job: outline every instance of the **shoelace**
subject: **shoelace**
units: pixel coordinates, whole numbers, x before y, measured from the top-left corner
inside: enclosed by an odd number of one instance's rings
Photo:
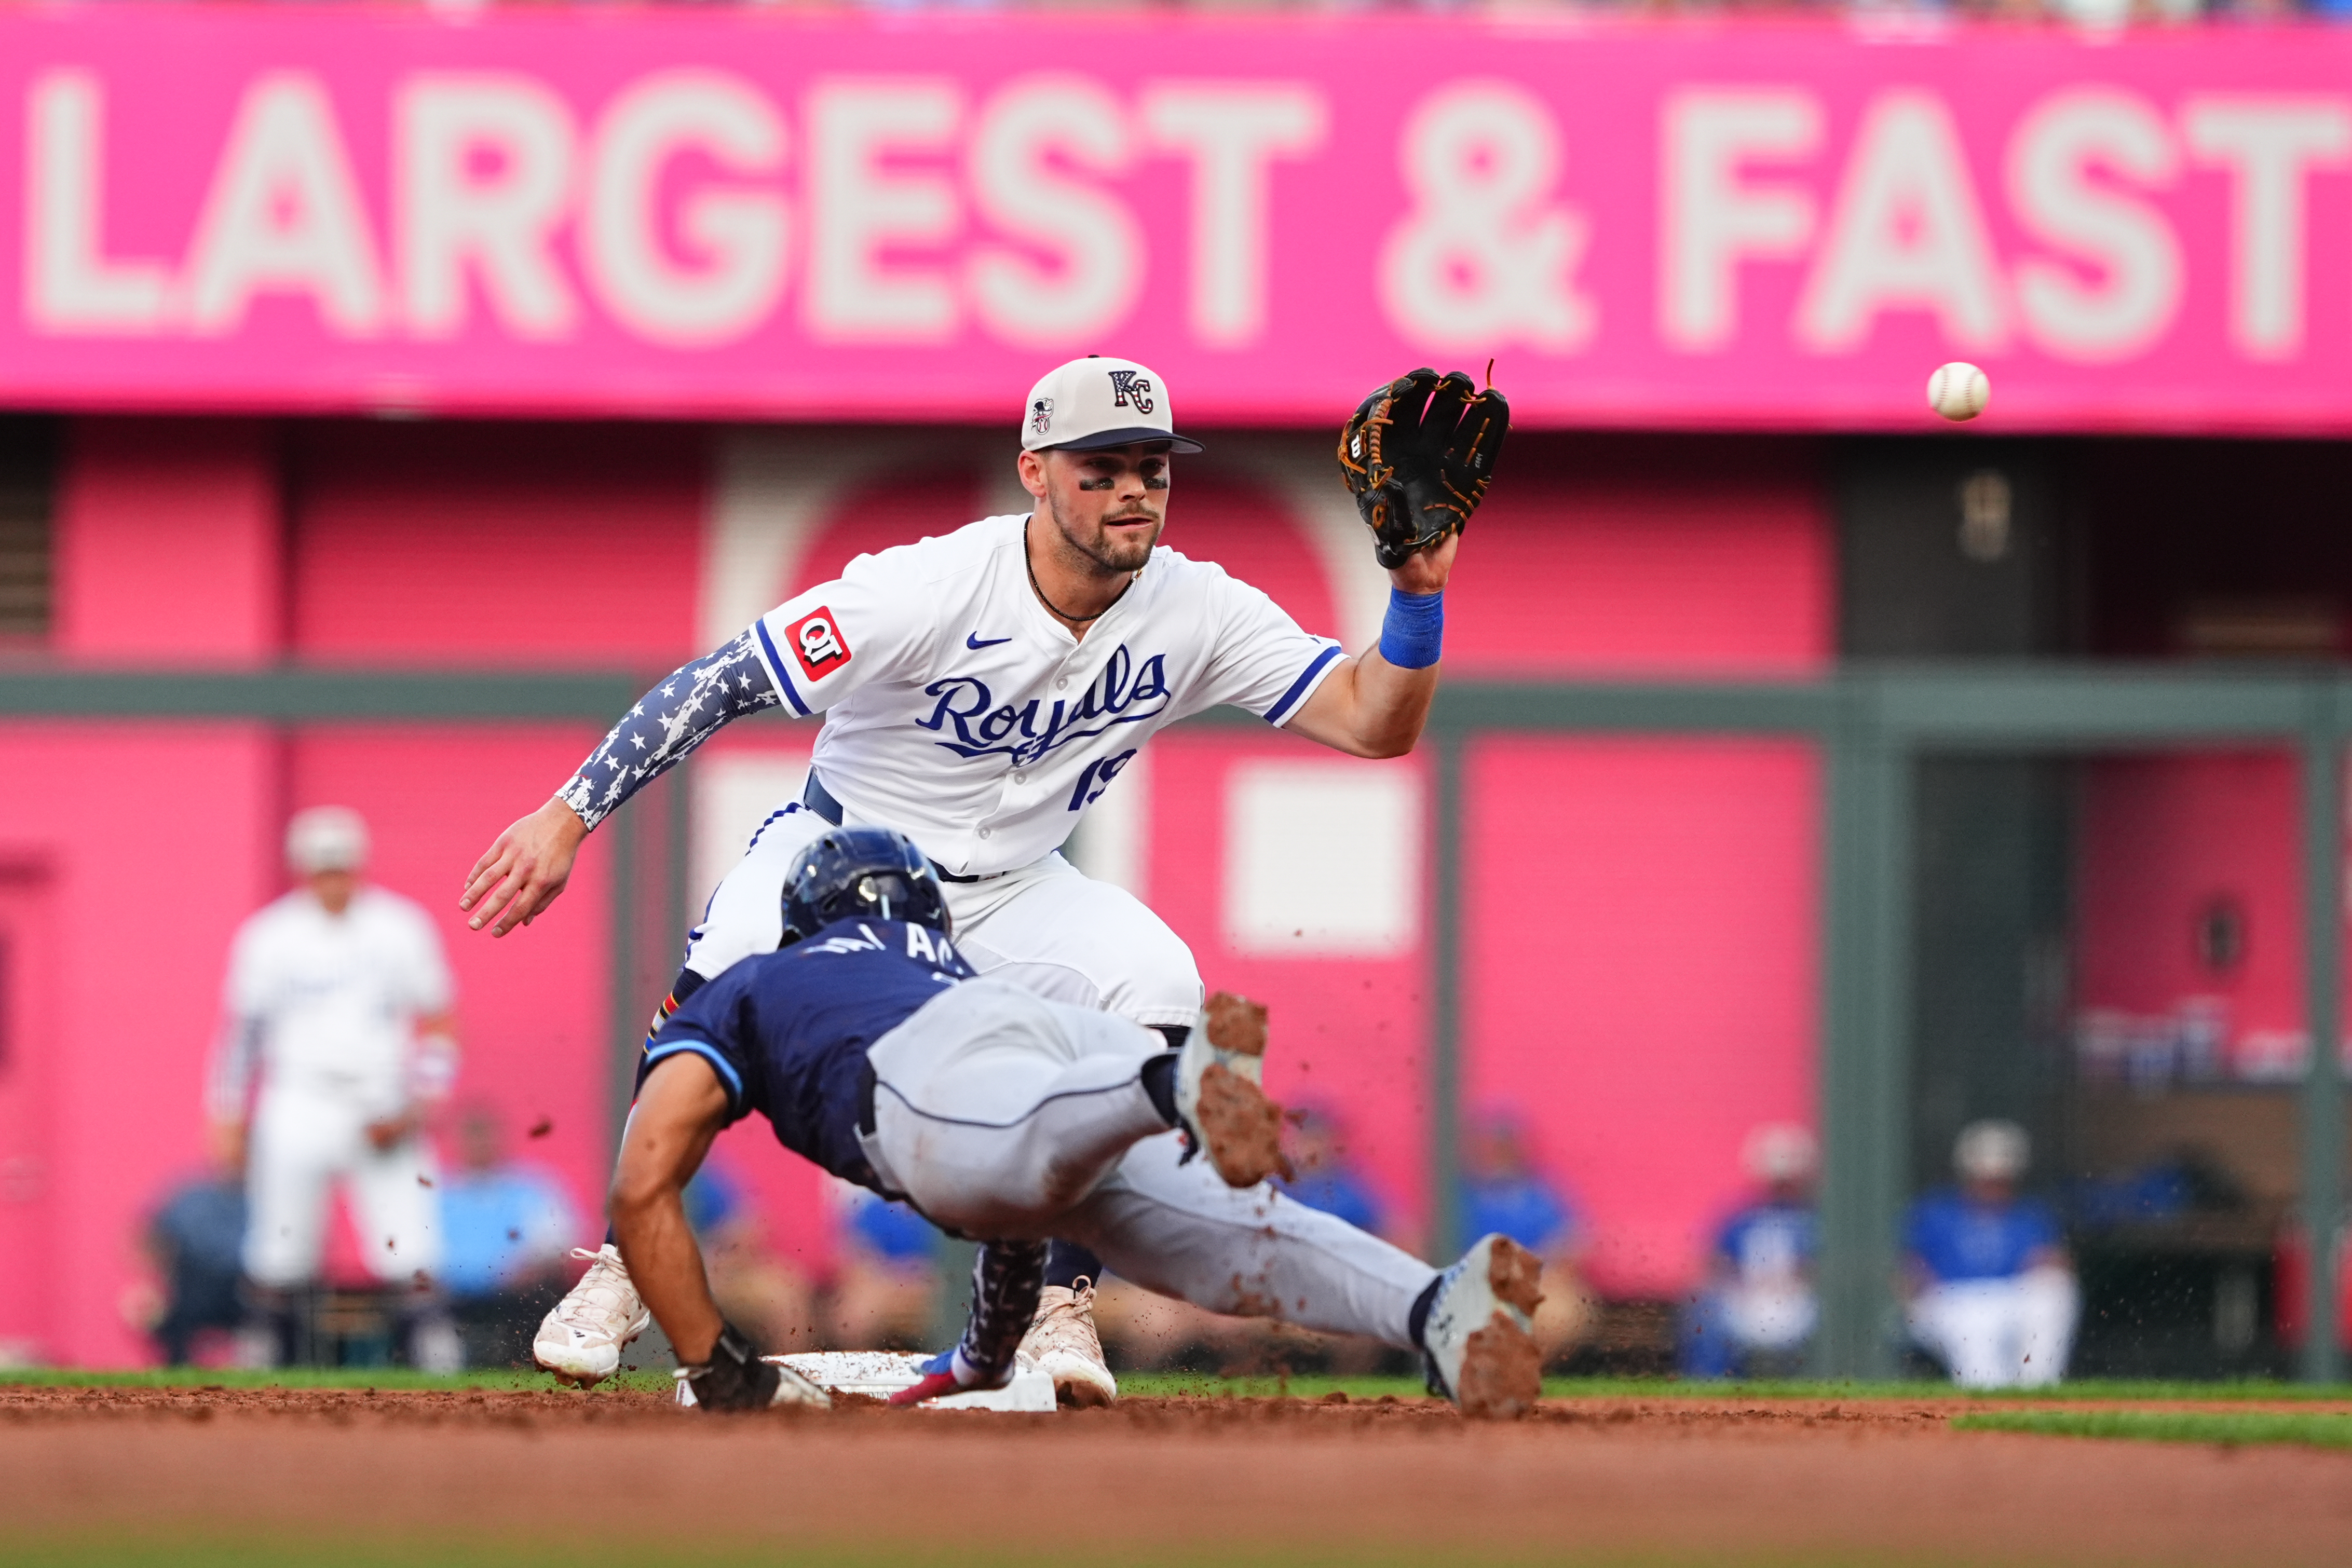
[[[622,1286],[611,1279],[611,1269],[601,1249],[573,1248],[569,1255],[574,1260],[588,1260],[592,1265],[562,1303],[558,1318],[568,1326],[604,1326],[591,1320],[591,1312],[608,1317],[622,1315],[625,1299]]]
[[[1066,1333],[1087,1340],[1099,1350],[1099,1338],[1091,1322],[1090,1310],[1096,1297],[1096,1290],[1091,1281],[1081,1275],[1074,1283],[1072,1300],[1049,1308],[1040,1318],[1037,1329],[1050,1337]]]

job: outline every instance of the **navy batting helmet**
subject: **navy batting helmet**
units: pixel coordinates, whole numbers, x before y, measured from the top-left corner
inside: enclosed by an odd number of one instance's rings
[[[797,941],[836,921],[864,916],[902,920],[950,933],[951,925],[941,885],[926,856],[903,834],[892,829],[860,826],[831,829],[801,851],[787,872],[782,896],[783,946]]]

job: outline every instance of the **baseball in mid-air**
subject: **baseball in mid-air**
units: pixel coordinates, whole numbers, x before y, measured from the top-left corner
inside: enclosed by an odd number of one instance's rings
[[[1941,366],[1932,373],[1927,385],[1927,402],[1935,413],[1948,420],[1962,423],[1982,413],[1990,398],[1990,382],[1983,370],[1965,361],[1954,361]]]

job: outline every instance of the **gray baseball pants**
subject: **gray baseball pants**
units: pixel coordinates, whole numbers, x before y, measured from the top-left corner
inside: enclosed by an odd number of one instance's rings
[[[1409,1312],[1436,1272],[1412,1256],[1331,1216],[1292,1201],[1268,1186],[1230,1189],[1204,1157],[1180,1164],[1181,1143],[1153,1107],[1139,1077],[1144,1061],[1168,1049],[1163,1036],[1128,1019],[1045,999],[1009,983],[983,978],[951,988],[874,1044],[875,1126],[864,1149],[878,1177],[937,1223],[978,1239],[1063,1238],[1091,1249],[1121,1279],[1217,1312],[1280,1319],[1311,1330],[1356,1333],[1410,1349]]]

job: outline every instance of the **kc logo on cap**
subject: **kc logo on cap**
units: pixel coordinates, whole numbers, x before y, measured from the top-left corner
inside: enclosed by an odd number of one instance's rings
[[[1163,444],[1171,453],[1190,454],[1202,450],[1199,443],[1175,432],[1167,390],[1156,372],[1135,361],[1090,355],[1061,365],[1039,381],[1028,395],[1022,443],[1024,450],[1096,450],[1142,444]]]

